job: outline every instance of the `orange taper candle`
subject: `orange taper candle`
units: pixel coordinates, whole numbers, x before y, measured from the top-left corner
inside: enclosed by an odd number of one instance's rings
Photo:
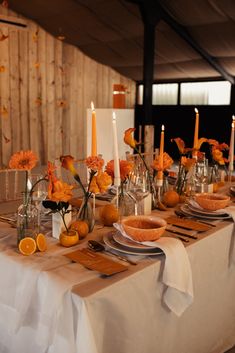
[[[97,138],[96,121],[96,113],[95,111],[93,102],[91,102],[92,118],[92,128],[91,145],[91,156],[97,156]]]

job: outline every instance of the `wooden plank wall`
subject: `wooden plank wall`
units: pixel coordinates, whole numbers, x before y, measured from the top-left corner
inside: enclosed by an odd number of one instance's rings
[[[126,97],[126,108],[133,108],[135,101],[135,82],[122,76],[110,68],[96,62],[85,55],[75,47],[65,43],[47,33],[33,22],[19,16],[0,4],[0,15],[13,19],[21,19],[28,25],[25,30],[15,26],[10,26],[0,23],[0,132],[1,136],[0,151],[0,168],[6,167],[12,154],[19,150],[31,149],[38,154],[40,164],[45,164],[49,160],[53,160],[63,154],[71,154],[76,158],[80,159],[85,157],[86,143],[85,133],[86,121],[86,109],[90,107],[91,100],[97,108],[112,108],[113,102],[112,92],[114,83],[120,83],[125,85],[129,93]]]

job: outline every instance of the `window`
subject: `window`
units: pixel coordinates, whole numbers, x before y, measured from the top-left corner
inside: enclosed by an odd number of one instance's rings
[[[172,83],[174,84],[168,83],[170,84],[153,84],[152,89],[152,104],[155,105],[177,105],[178,95],[178,84],[176,83]],[[136,104],[143,104],[143,85],[139,85],[138,88],[138,103]]]
[[[231,84],[226,81],[212,81],[210,82],[204,82],[186,83],[182,83],[181,85],[180,104],[183,105],[230,105]]]
[[[229,105],[231,96],[231,84],[226,81],[210,81],[210,82],[176,83],[157,84],[153,84],[152,101],[152,105],[177,105],[179,92],[179,84],[180,86],[180,105]],[[138,95],[137,104],[143,104],[143,85],[138,85]]]

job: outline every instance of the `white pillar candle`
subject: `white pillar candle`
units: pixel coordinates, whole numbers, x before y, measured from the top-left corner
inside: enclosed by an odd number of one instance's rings
[[[114,184],[115,186],[119,186],[121,181],[120,174],[120,167],[119,158],[118,147],[117,132],[116,119],[116,115],[114,111],[113,113],[113,118],[112,122],[113,128],[113,140],[114,146],[113,144],[114,149],[113,154],[114,152],[113,160],[114,158]]]
[[[160,187],[163,183],[163,164],[164,146],[164,132],[165,128],[164,125],[162,125],[161,130],[160,142],[159,159],[159,165],[160,169],[157,174],[157,183]]]

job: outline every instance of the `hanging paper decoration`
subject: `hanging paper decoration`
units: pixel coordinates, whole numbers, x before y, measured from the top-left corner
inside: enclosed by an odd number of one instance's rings
[[[57,38],[59,40],[64,41],[66,37],[63,35],[58,35]]]
[[[0,28],[0,41],[3,41],[9,37],[9,35],[4,35],[4,34]]]
[[[36,106],[38,106],[38,107],[42,105],[42,101],[41,97],[37,97],[37,99],[35,101]]]
[[[7,116],[8,118],[8,111],[6,107],[7,106],[3,106],[1,109],[0,114],[1,116],[6,118]]]
[[[65,73],[65,71],[63,67],[61,66],[59,66],[59,69],[62,75],[66,74]]]
[[[6,136],[3,132],[3,134],[4,142],[7,143],[9,143],[11,140],[7,137]]]
[[[3,7],[8,8],[9,7],[9,3],[8,0],[3,0],[1,4]]]
[[[65,108],[67,104],[66,100],[61,100],[57,102],[58,107]]]
[[[37,30],[33,33],[32,37],[34,42],[37,42],[38,40],[38,34],[39,30]]]

